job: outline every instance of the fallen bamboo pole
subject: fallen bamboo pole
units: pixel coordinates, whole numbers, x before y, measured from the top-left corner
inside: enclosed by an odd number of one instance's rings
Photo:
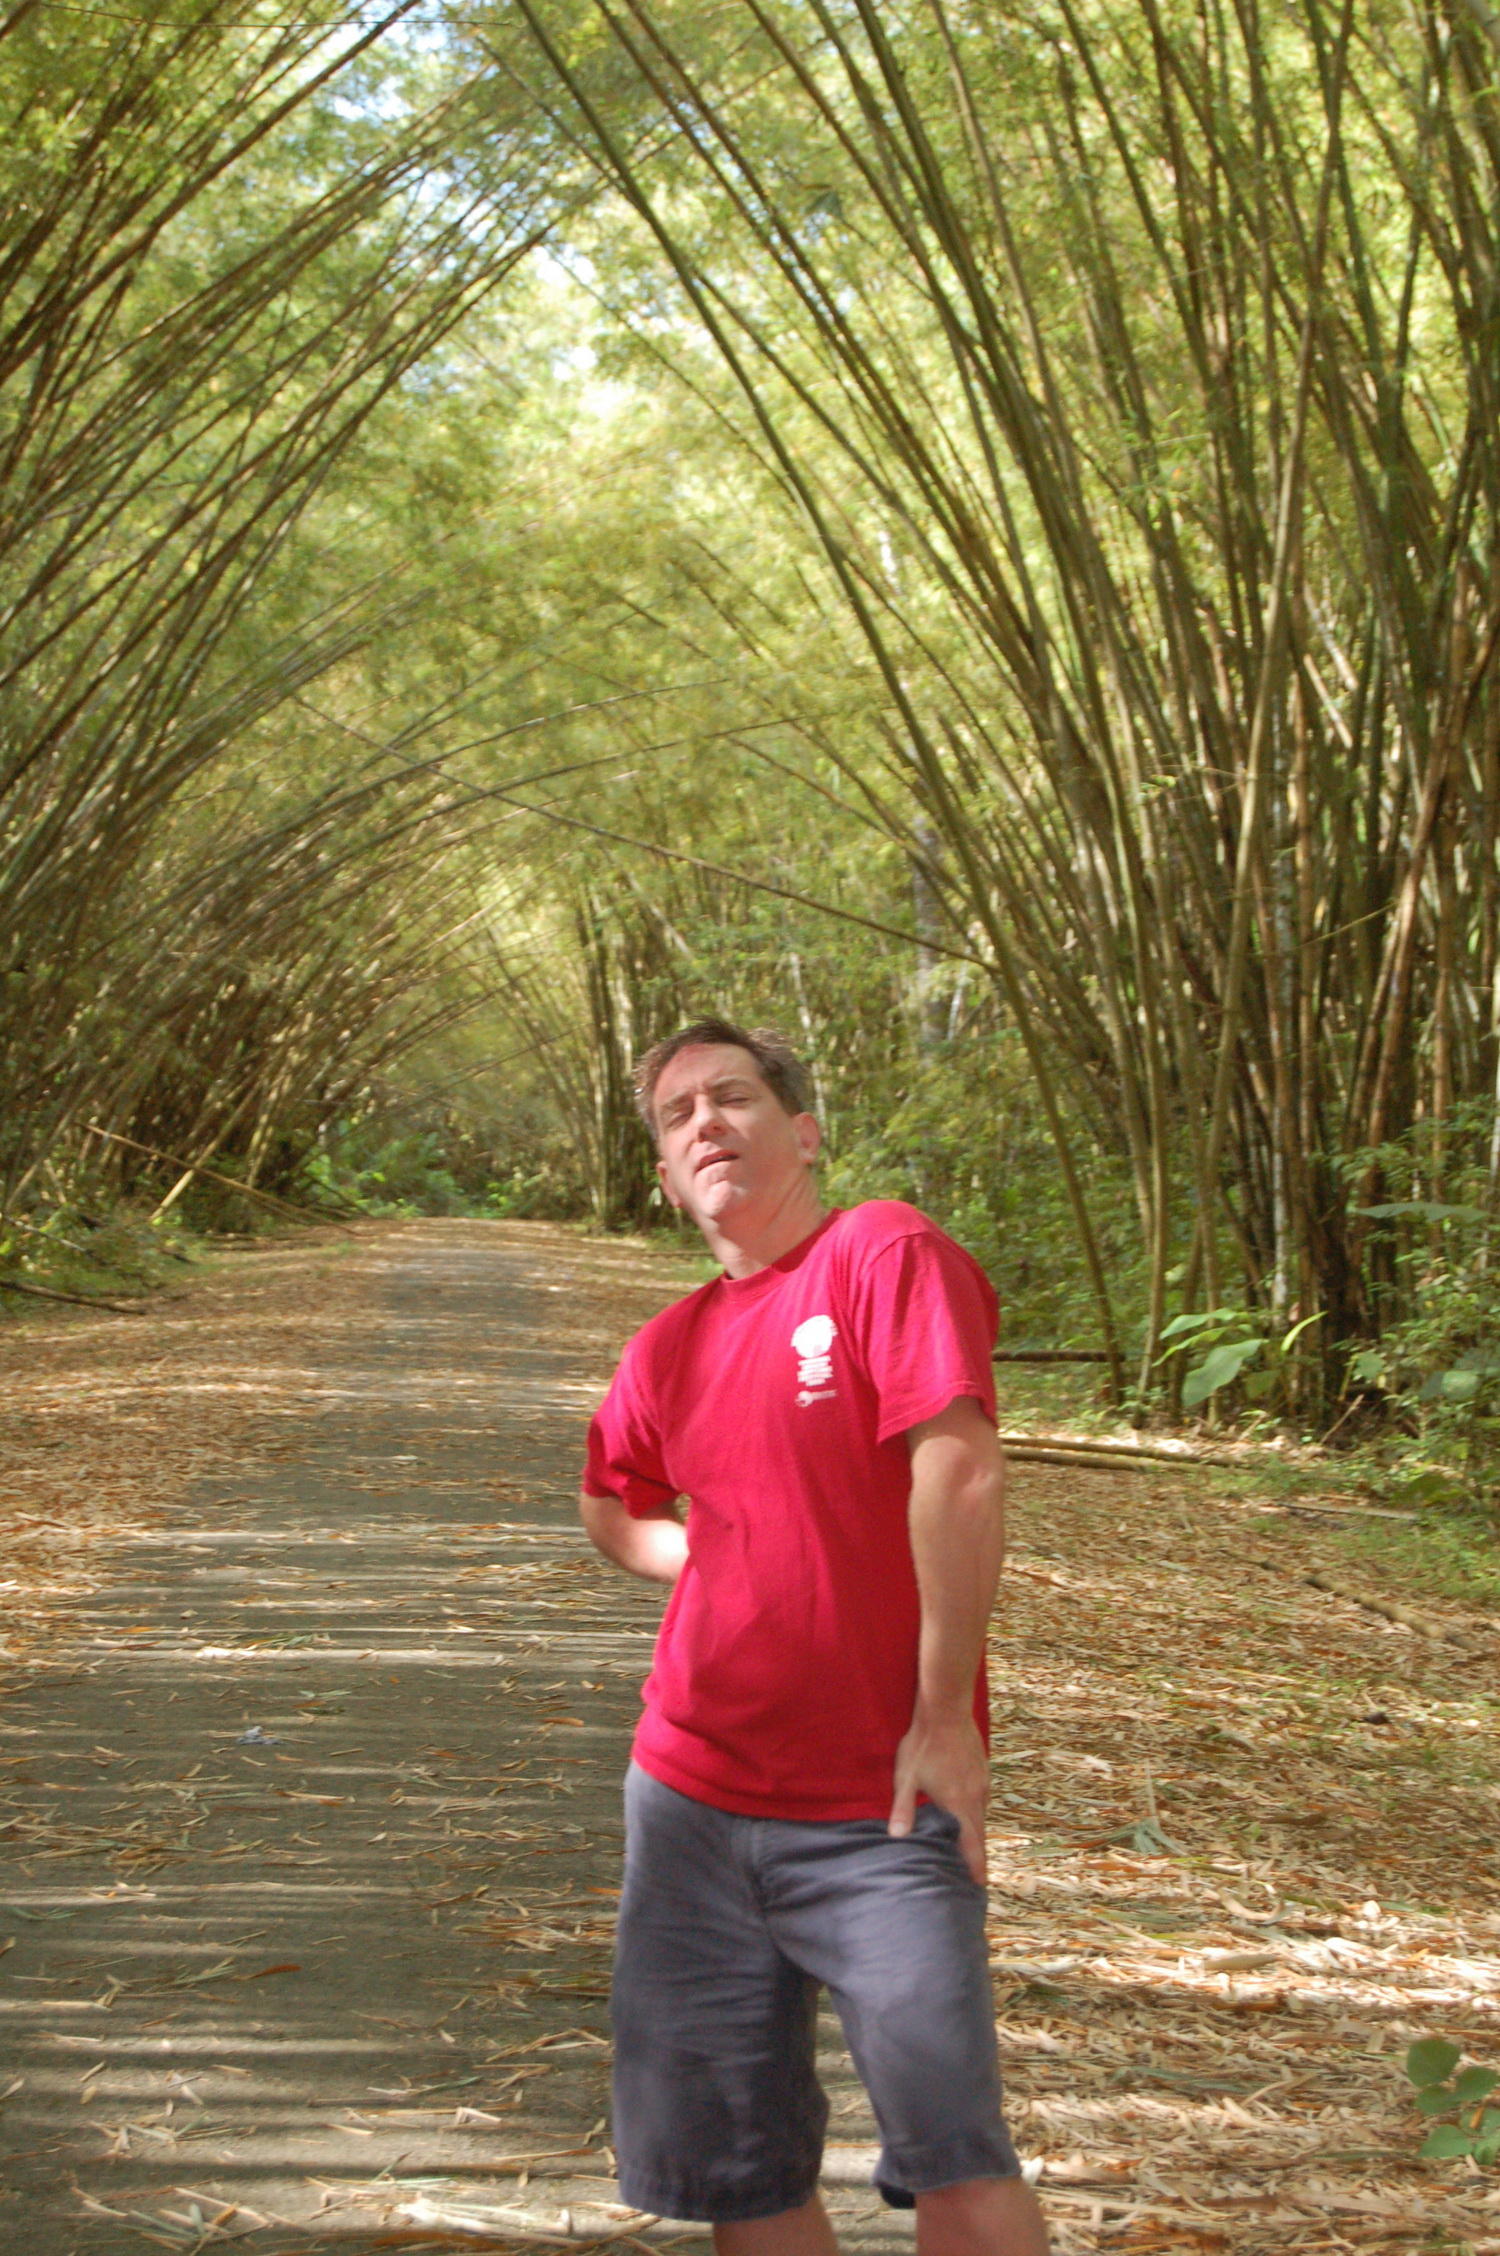
[[[1202,1448],[1190,1443],[1165,1441],[1140,1443],[1130,1441],[1016,1433],[1001,1430],[999,1438],[1008,1456],[1017,1461],[1056,1462],[1128,1463],[1133,1462],[1243,1467],[1254,1464],[1258,1453],[1252,1445],[1240,1450]]]
[[[145,1315],[146,1311],[107,1300],[79,1295],[0,1276],[0,1289],[55,1302],[60,1302],[123,1316],[138,1317]]]
[[[1070,1364],[1108,1364],[1108,1355],[1101,1350],[995,1349],[990,1360],[997,1363],[1047,1365]]]
[[[342,1226],[336,1217],[314,1209],[300,1207],[199,1163],[192,1163],[135,1139],[89,1122],[84,1132],[99,1136],[176,1167],[188,1174],[201,1176],[301,1223],[330,1222],[336,1227]]]
[[[1483,1648],[1472,1642],[1476,1634],[1481,1641],[1491,1634],[1486,1624],[1457,1625],[1337,1583],[1318,1570],[1294,1571],[1294,1580],[1433,1641],[1446,1642],[1472,1655]],[[1265,1571],[1285,1576],[1289,1569],[1279,1561],[1256,1556],[1253,1563]]]

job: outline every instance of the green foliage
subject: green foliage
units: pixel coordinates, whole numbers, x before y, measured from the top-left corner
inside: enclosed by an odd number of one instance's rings
[[[1162,1327],[1163,1360],[1185,1353],[1202,1353],[1202,1360],[1191,1365],[1183,1378],[1181,1399],[1185,1409],[1196,1409],[1216,1393],[1235,1382],[1250,1363],[1259,1358],[1266,1343],[1262,1334],[1248,1330],[1245,1310],[1224,1307],[1182,1314]]]
[[[578,1218],[580,1206],[578,1184],[565,1173],[544,1163],[529,1166],[515,1165],[506,1177],[493,1179],[485,1192],[482,1211],[497,1218],[569,1220]]]
[[[580,1185],[558,1174],[553,1154],[539,1147],[528,1162],[506,1161],[506,1146],[514,1131],[483,1090],[470,1089],[467,1103],[434,1104],[392,1085],[378,1104],[327,1125],[302,1163],[296,1180],[315,1205],[321,1192],[343,1206],[377,1216],[403,1214],[455,1215],[480,1213],[566,1217],[580,1212]]]
[[[1277,1333],[1267,1320],[1257,1326],[1253,1313],[1242,1308],[1221,1307],[1179,1315],[1162,1327],[1162,1363],[1182,1354],[1201,1354],[1202,1360],[1189,1366],[1182,1381],[1181,1398],[1184,1409],[1197,1409],[1218,1393],[1240,1383],[1251,1402],[1265,1403],[1278,1388],[1277,1360],[1284,1364],[1302,1335],[1322,1319],[1319,1311]]]
[[[1413,1196],[1373,1201],[1354,1210],[1371,1228],[1371,1252],[1386,1280],[1379,1342],[1359,1347],[1349,1359],[1348,1382],[1385,1397],[1407,1430],[1406,1464],[1398,1469],[1408,1502],[1423,1504],[1487,1496],[1500,1443],[1500,1235],[1487,1189],[1496,1122],[1493,1105],[1476,1103],[1460,1109],[1440,1140],[1429,1123],[1378,1149],[1351,1155],[1345,1173],[1385,1181],[1417,1178]],[[1439,1173],[1457,1197],[1422,1196],[1421,1183]]]
[[[1041,1110],[1019,1047],[988,1000],[982,1000],[968,1011],[959,1034],[920,1051],[910,1033],[890,1061],[876,1065],[834,1022],[825,1038],[834,1133],[823,1171],[823,1193],[830,1203],[847,1204],[870,1197],[898,1198],[922,1207],[974,1254],[997,1285],[1006,1340],[1051,1345],[1096,1344],[1097,1328]],[[1123,1171],[1101,1154],[1091,1173],[1101,1202],[1125,1224],[1109,1240],[1121,1303],[1130,1308],[1138,1285]]]
[[[1414,1505],[1462,1505],[1488,1492],[1488,1466],[1500,1437],[1500,1242],[1490,1210],[1479,1198],[1413,1197],[1353,1206],[1351,1218],[1374,1227],[1370,1246],[1383,1283],[1383,1329],[1379,1344],[1327,1345],[1329,1360],[1342,1363],[1346,1392],[1362,1390],[1392,1407],[1395,1440],[1379,1479],[1390,1500]],[[1181,1387],[1181,1404],[1190,1411],[1237,1386],[1255,1410],[1287,1410],[1293,1351],[1327,1315],[1320,1309],[1279,1331],[1267,1313],[1253,1308],[1222,1306],[1181,1314],[1163,1326],[1161,1363],[1191,1356]],[[1448,1179],[1461,1189],[1484,1190],[1493,1132],[1493,1107],[1471,1104],[1456,1115],[1440,1140],[1428,1123],[1380,1149],[1354,1152],[1340,1159],[1333,1172],[1350,1181],[1434,1172],[1439,1148]]]
[[[1461,2048],[1442,2038],[1427,2038],[1410,2045],[1403,2064],[1407,2078],[1416,2089],[1416,2106],[1424,2116],[1455,2116],[1455,2121],[1437,2123],[1425,2139],[1420,2152],[1425,2158],[1446,2160],[1471,2158],[1483,2168],[1500,2164],[1500,2109],[1485,2106],[1485,2101],[1500,2085],[1500,2074],[1476,2065],[1461,2069]]]
[[[421,614],[452,602],[458,556],[446,557],[440,599],[428,567],[445,517],[472,518],[496,452],[471,429],[458,440],[470,475],[447,486],[419,367],[501,278],[546,203],[546,180],[504,153],[519,111],[492,93],[480,122],[441,42],[391,26],[373,49],[360,22],[318,5],[283,25],[207,0],[181,20],[22,14],[0,48],[1,173],[16,172],[8,290],[0,320],[0,1032],[0,1206],[70,1191],[96,1163],[87,1128],[97,1121],[131,1140],[109,1148],[117,1189],[148,1181],[207,1220],[215,1199],[202,1176],[172,1193],[189,1162],[217,1161],[252,1184],[294,1169],[312,1137],[376,1072],[465,1003],[453,947],[460,838],[433,769],[405,755],[402,740],[423,702]],[[400,626],[409,640],[401,694],[377,678]]]
[[[661,1220],[627,1082],[634,1053],[701,1009],[783,1023],[814,1063],[830,1199],[910,1198],[970,1245],[997,1281],[1013,1343],[1142,1340],[1181,1286],[1158,1364],[1188,1407],[1329,1424],[1358,1389],[1405,1439],[1383,1471],[1423,1508],[1487,1495],[1500,1419],[1491,1015],[1494,672],[1486,604],[1496,537],[1493,360],[1472,317],[1495,273],[1492,55],[1462,10],[1442,34],[1388,7],[1335,68],[1325,11],[1295,0],[1262,40],[1233,10],[1210,39],[1192,10],[1004,9],[845,12],[840,40],[799,69],[814,15],[645,0],[631,18],[664,63],[649,79],[595,6],[538,0],[573,92],[510,11],[421,15],[318,87],[311,74],[363,25],[319,4],[283,27],[212,0],[160,23],[32,10],[0,48],[1,176],[34,232],[1,381],[0,1204],[21,1220],[73,1197],[100,1163],[94,1120],[151,1149],[109,1146],[112,1182],[205,1228],[252,1226],[243,1194],[183,1169],[375,1210],[570,1214],[619,1228]],[[1246,647],[1283,548],[1287,618],[1316,621],[1317,650]],[[217,160],[295,87],[294,106],[223,169]],[[617,161],[569,106],[581,87],[611,129]],[[533,222],[554,227],[546,258],[507,266]],[[1317,230],[1323,149],[1341,184]],[[622,162],[637,203],[598,190]]]
[[[1365,1492],[1392,1506],[1417,1506],[1421,1516],[1408,1522],[1367,1519],[1338,1529],[1340,1549],[1416,1593],[1427,1592],[1477,1608],[1500,1612],[1500,1518],[1474,1501],[1465,1484],[1444,1468],[1426,1467],[1431,1486],[1416,1493],[1403,1469],[1393,1475],[1388,1466],[1372,1462],[1360,1468]]]
[[[1481,26],[1460,12],[1438,45],[1417,17],[1382,8],[1376,40],[1302,1],[1279,10],[1270,36],[1248,16],[1054,7],[843,13],[837,38],[806,67],[806,12],[758,9],[731,37],[695,0],[643,0],[615,42],[543,0],[553,94],[643,225],[597,215],[590,278],[614,311],[610,371],[677,383],[685,413],[709,400],[733,499],[758,462],[779,548],[799,554],[807,610],[843,624],[847,666],[879,676],[882,710],[840,734],[835,777],[878,836],[924,864],[942,934],[982,957],[1026,1050],[1056,1156],[1036,1206],[1064,1195],[1101,1328],[1111,1327],[1120,1161],[1155,1324],[1171,1266],[1213,1307],[1242,1268],[1248,1306],[1320,1310],[1326,1333],[1285,1356],[1256,1316],[1204,1343],[1189,1376],[1199,1406],[1229,1391],[1317,1413],[1338,1393],[1341,1340],[1365,1344],[1386,1318],[1380,1244],[1362,1227],[1381,1188],[1339,1173],[1340,1153],[1493,1084],[1490,699],[1486,656],[1433,673],[1433,621],[1462,653],[1485,653],[1496,484],[1456,434],[1496,431],[1492,367],[1468,316],[1494,273],[1494,143],[1482,124],[1495,66]],[[1246,672],[1244,620],[1316,617],[1324,651],[1310,699],[1301,634],[1271,636]],[[878,1185],[912,1173],[890,1135],[862,1130],[840,1153]],[[757,614],[744,646],[785,674],[806,671],[796,636]],[[1268,613],[1266,559],[1281,553],[1286,576]],[[1295,493],[1295,555],[1281,535]],[[1442,836],[1416,810],[1444,807]]]
[[[447,1165],[441,1139],[432,1131],[413,1131],[372,1141],[335,1128],[320,1149],[309,1155],[301,1170],[302,1179],[311,1186],[335,1193],[344,1202],[374,1216],[407,1213],[450,1214],[466,1211],[467,1202]]]
[[[53,1291],[96,1297],[139,1294],[176,1282],[201,1250],[190,1233],[184,1233],[175,1217],[164,1226],[153,1227],[147,1205],[101,1197],[93,1203],[48,1209],[35,1208],[0,1230],[0,1274]],[[0,1322],[34,1312],[38,1304],[22,1296],[0,1291]]]

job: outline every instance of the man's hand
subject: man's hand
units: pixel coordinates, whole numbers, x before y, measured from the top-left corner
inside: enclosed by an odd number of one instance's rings
[[[895,1760],[895,1793],[887,1831],[892,1837],[904,1837],[912,1831],[919,1792],[959,1819],[959,1845],[971,1877],[981,1886],[986,1882],[985,1819],[989,1781],[988,1758],[978,1729],[971,1715],[935,1724],[918,1717],[900,1744]]]

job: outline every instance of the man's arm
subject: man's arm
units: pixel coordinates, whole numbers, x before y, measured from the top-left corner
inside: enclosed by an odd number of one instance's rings
[[[634,1517],[617,1497],[598,1497],[584,1490],[580,1497],[580,1515],[586,1532],[597,1549],[615,1564],[645,1579],[673,1585],[687,1562],[688,1554],[686,1531],[674,1505],[663,1505],[658,1513],[642,1518]]]
[[[918,1689],[912,1724],[898,1750],[889,1832],[899,1836],[911,1831],[919,1790],[959,1818],[961,1851],[975,1881],[985,1880],[984,1822],[988,1790],[988,1760],[973,1714],[974,1688],[1004,1553],[1004,1462],[996,1432],[976,1400],[960,1396],[936,1417],[911,1428],[907,1436],[913,1468],[908,1522],[921,1604]]]

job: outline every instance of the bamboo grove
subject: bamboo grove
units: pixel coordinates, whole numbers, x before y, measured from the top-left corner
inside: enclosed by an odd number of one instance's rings
[[[0,1174],[10,1212],[36,1188],[59,1196],[85,1151],[108,1174],[162,1149],[201,1164],[227,1146],[258,1172],[288,1124],[312,1118],[444,1014],[430,984],[460,913],[454,870],[433,883],[454,843],[434,777],[348,738],[322,759],[308,692],[422,603],[407,576],[320,564],[316,551],[342,539],[356,498],[331,489],[372,415],[540,238],[550,181],[516,155],[492,103],[477,147],[472,89],[425,81],[420,49],[396,46],[412,0],[351,20],[316,6],[289,25],[234,4],[82,19],[22,1],[0,23],[10,234],[0,272],[0,700]],[[321,503],[326,518],[300,553],[294,539]],[[419,906],[402,878],[420,864],[427,879]],[[370,118],[383,95],[397,123]]]
[[[1423,1262],[1487,1271],[1500,1047],[1500,19],[1480,0],[908,0],[513,0],[338,16],[190,5],[127,30],[19,4],[0,24],[14,221],[0,274],[0,750],[0,1134],[6,1211],[25,1220],[110,1150],[174,1154],[151,1194],[164,1201],[216,1154],[269,1180],[376,1080],[477,1012],[466,1072],[517,1055],[535,1104],[579,1151],[596,1213],[640,1218],[648,1177],[625,1097],[628,1053],[679,1009],[765,996],[806,1040],[836,1117],[948,1074],[921,1132],[980,1173],[1022,1164],[984,1125],[1021,1104],[1047,1137],[1023,1162],[1057,1190],[1116,1393],[1159,1383],[1163,1332],[1186,1311],[1232,1308],[1288,1347],[1285,1397],[1313,1415],[1343,1398],[1354,1358],[1413,1316]],[[364,536],[406,474],[402,446],[466,391],[515,435],[504,488],[411,501],[402,540]],[[568,338],[495,383],[496,307],[567,301]],[[583,359],[615,387],[585,436],[558,405]]]
[[[740,389],[746,431],[813,532],[889,695],[884,774],[894,821],[1022,1028],[1068,1183],[1081,1116],[1122,1137],[1151,1268],[1144,1364],[1156,1354],[1184,1193],[1196,1216],[1181,1284],[1188,1303],[1244,1287],[1276,1315],[1322,1313],[1327,1342],[1367,1336],[1377,1322],[1370,1225],[1393,1145],[1426,1121],[1422,1185],[1441,1202],[1451,1133],[1465,1103],[1493,1097],[1497,1057],[1498,447],[1496,20],[1486,8],[1320,6],[958,7],[748,3],[733,19],[634,0],[599,7],[612,41],[606,65],[525,0],[556,85],[536,90],[634,210]],[[620,67],[663,122],[663,155],[631,159],[605,98]],[[1074,1189],[1074,1218],[1112,1351],[1119,1334],[1086,1200]]]

